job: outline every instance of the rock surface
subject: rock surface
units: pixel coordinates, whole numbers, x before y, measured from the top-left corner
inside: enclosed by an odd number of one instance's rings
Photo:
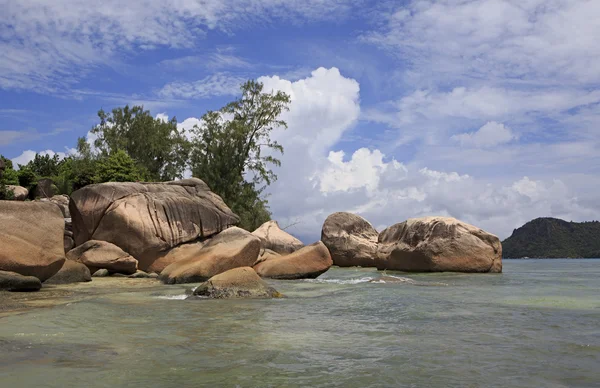
[[[242,267],[229,270],[223,273],[214,276],[204,283],[200,284],[194,291],[192,296],[187,299],[200,296],[217,299],[232,298],[275,298],[282,297],[282,295],[260,278],[251,267]]]
[[[305,247],[291,254],[263,261],[254,266],[255,271],[262,277],[281,279],[292,279],[315,278],[328,270],[333,264],[330,254],[327,248],[321,241]]]
[[[39,201],[44,202],[49,202],[54,204],[59,207],[62,213],[64,218],[71,218],[69,207],[70,198],[66,195],[55,195],[49,198],[43,198],[39,199]]]
[[[260,248],[261,244],[259,238],[244,230],[236,227],[232,227],[220,233],[206,243],[196,256],[189,257],[178,261],[170,265],[163,270],[160,275],[160,279],[165,283],[169,284],[188,283],[205,281],[218,274],[234,268],[250,266],[256,261],[260,252]]]
[[[26,187],[12,185],[8,185],[6,186],[7,190],[8,190],[12,191],[14,196],[14,200],[21,201],[25,201],[28,197],[29,191]]]
[[[81,282],[87,282],[92,281],[90,271],[86,265],[70,260],[66,260],[61,269],[53,276],[44,282],[44,284],[65,284]]]
[[[137,270],[138,263],[136,259],[117,246],[108,242],[103,241],[91,240],[73,249],[67,253],[67,259],[82,263],[90,269],[91,273],[95,273],[99,269],[106,269],[111,273],[134,274]]]
[[[0,271],[0,290],[17,291],[38,291],[42,285],[39,279],[33,276],[24,276],[14,272],[6,271]]]
[[[269,249],[265,249],[261,250],[260,255],[256,262],[253,265],[253,266],[261,262],[274,259],[278,259],[278,258],[282,257],[282,255]]]
[[[128,278],[137,279],[147,278],[150,279],[156,279],[160,276],[159,275],[153,272],[154,273],[149,273],[142,271],[138,270],[137,272],[128,276]]]
[[[268,249],[283,255],[292,253],[305,246],[300,240],[281,229],[276,221],[268,221],[255,230],[252,234],[260,238],[263,249]]]
[[[49,204],[34,202],[0,201],[0,270],[14,272],[27,276],[35,276],[41,281],[45,281],[59,271],[64,261],[64,249],[63,245],[64,223],[62,215],[56,206]]]
[[[502,272],[502,249],[500,241],[497,237],[478,228],[453,218],[441,217],[426,217],[410,219],[401,223],[393,225],[381,232],[378,243],[377,268],[410,272]]]
[[[377,247],[378,233],[368,221],[357,215],[345,212],[336,212],[327,217],[322,228],[321,239],[330,252],[334,265],[342,267],[358,266],[365,267],[375,267],[375,260],[377,253]]]
[[[89,240],[100,240],[110,242],[118,246],[139,260],[139,268],[145,271],[161,271],[167,263],[152,264],[169,250],[179,245],[214,235],[239,222],[239,219],[227,206],[219,196],[213,193],[203,181],[194,178],[185,180],[163,183],[106,183],[87,186],[73,193],[69,206],[72,219],[75,244],[80,245]]]

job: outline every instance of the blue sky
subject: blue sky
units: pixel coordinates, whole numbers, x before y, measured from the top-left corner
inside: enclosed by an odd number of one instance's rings
[[[395,1],[291,0],[215,0],[115,1],[91,2],[80,0],[0,0],[0,153],[23,164],[37,152],[69,154],[77,141],[97,123],[96,110],[141,103],[155,115],[176,116],[182,128],[190,128],[206,110],[218,108],[235,97],[240,81],[258,77],[269,89],[286,91],[292,95],[291,111],[285,117],[290,127],[274,135],[286,148],[278,180],[269,190],[273,217],[306,241],[317,239],[323,219],[334,210],[359,212],[379,229],[410,217],[449,214],[505,238],[517,227],[534,217],[551,216],[580,221],[600,218],[600,162],[597,151],[600,138],[600,44],[600,2],[580,0],[486,0]]]

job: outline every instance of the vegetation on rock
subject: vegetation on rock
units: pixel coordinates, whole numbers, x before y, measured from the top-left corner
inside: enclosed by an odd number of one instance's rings
[[[596,258],[600,257],[600,222],[596,221],[577,223],[554,218],[537,218],[514,230],[511,236],[502,242],[503,250],[503,256],[507,258]]]

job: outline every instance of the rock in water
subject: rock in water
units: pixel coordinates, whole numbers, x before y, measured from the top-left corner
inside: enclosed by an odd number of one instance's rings
[[[14,272],[27,276],[34,276],[42,281],[47,280],[61,269],[65,260],[63,240],[64,228],[64,220],[60,211],[55,205],[46,203],[32,202],[0,201],[0,270]]]
[[[207,281],[198,286],[194,291],[192,296],[187,299],[199,296],[217,299],[230,298],[277,298],[283,296],[261,279],[250,266],[232,269],[212,277]]]
[[[262,277],[281,279],[292,279],[315,278],[328,270],[333,264],[330,254],[327,248],[321,241],[305,247],[291,254],[277,258],[270,259],[260,262],[254,266],[255,271]]]
[[[44,284],[65,284],[81,282],[87,282],[92,281],[90,271],[86,265],[70,260],[66,260],[61,269],[53,276],[44,282]]]
[[[197,256],[190,257],[176,262],[168,266],[161,272],[160,277],[163,282],[169,284],[201,282],[206,280],[218,274],[234,268],[250,266],[256,261],[260,252],[261,243],[259,238],[244,230],[236,227],[232,227],[220,233],[208,241],[198,252]]]
[[[14,200],[21,201],[25,201],[27,198],[29,194],[29,190],[27,188],[20,186],[12,185],[8,185],[6,186],[7,190],[8,190],[12,191],[14,196]]]
[[[375,260],[377,253],[377,245],[378,233],[368,221],[357,215],[345,212],[338,212],[330,215],[325,221],[322,229],[321,240],[329,250],[334,264],[341,267],[361,266],[362,267],[376,267]]]
[[[410,272],[502,272],[502,249],[500,241],[497,237],[478,228],[453,218],[441,217],[427,217],[410,219],[404,222],[393,225],[381,232],[378,242],[377,268]]]
[[[0,271],[0,290],[17,291],[38,291],[42,285],[39,279],[33,276],[24,276],[14,272],[6,271]]]
[[[252,234],[260,238],[263,249],[268,249],[283,255],[292,253],[305,246],[304,244],[298,239],[281,229],[276,221],[268,221],[255,230]]]
[[[82,263],[90,269],[91,273],[95,273],[99,269],[105,269],[112,273],[133,274],[137,271],[138,261],[133,257],[114,244],[103,241],[91,240],[73,249],[67,253],[67,259]]]
[[[239,218],[227,206],[219,196],[213,193],[203,181],[194,178],[185,180],[163,183],[106,183],[86,186],[72,194],[69,207],[72,218],[75,243],[80,245],[89,240],[100,240],[113,243],[139,260],[139,268],[145,271],[160,271],[170,263],[164,260],[167,251],[179,245],[214,235],[239,222]]]

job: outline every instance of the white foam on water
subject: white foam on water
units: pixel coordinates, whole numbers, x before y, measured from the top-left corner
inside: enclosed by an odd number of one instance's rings
[[[388,277],[393,278],[398,280],[398,282],[405,283],[415,284],[418,283],[414,280],[410,278],[395,276],[389,275],[385,275]],[[385,279],[376,279],[378,280],[373,280],[372,283],[377,283],[384,284],[386,283]]]
[[[177,300],[184,300],[190,295],[183,294],[181,295],[171,295],[161,296],[157,296],[158,299]]]
[[[363,278],[345,279],[307,279],[303,280],[306,282],[315,283],[341,284],[355,284],[366,283],[374,279],[373,277],[361,277]]]

